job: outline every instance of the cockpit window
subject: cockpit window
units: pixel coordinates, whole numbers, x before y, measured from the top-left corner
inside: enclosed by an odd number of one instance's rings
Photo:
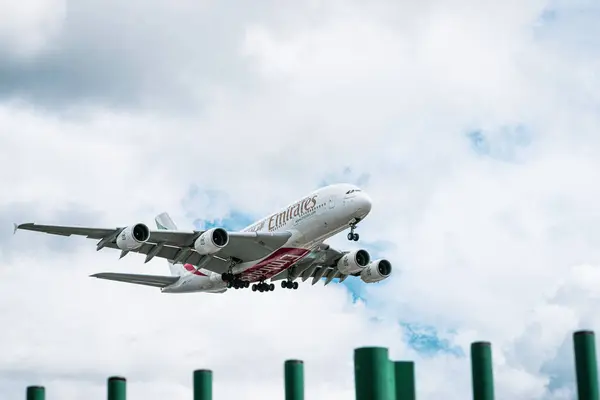
[[[346,194],[349,194],[355,192],[359,192],[362,190],[358,189],[354,189],[347,191]]]

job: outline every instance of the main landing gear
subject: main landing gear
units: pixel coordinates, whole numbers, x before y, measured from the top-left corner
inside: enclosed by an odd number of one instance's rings
[[[348,240],[351,241],[358,241],[359,239],[359,234],[354,232],[358,221],[356,221],[350,224],[350,231],[347,236]]]
[[[247,288],[250,286],[250,282],[246,281],[236,280],[237,281],[229,282],[228,284],[228,288],[232,288],[237,289]]]
[[[287,289],[294,289],[294,290],[298,289],[299,285],[298,282],[294,282],[285,280],[281,282],[281,287]]]
[[[241,280],[239,277],[231,273],[222,273],[222,280],[227,283],[227,288],[241,289],[250,287],[250,282]],[[272,291],[275,289],[275,285],[273,283],[269,284],[264,282],[260,282],[252,285],[252,291],[266,292]]]
[[[230,288],[238,289],[247,288],[250,286],[250,282],[241,280],[238,277],[231,273],[223,273],[222,276],[222,280],[227,283],[227,287]]]
[[[260,282],[260,283],[252,285],[252,291],[256,292],[257,290],[260,292],[265,292],[272,291],[275,289],[275,285],[273,283],[269,284],[268,284],[264,282]]]

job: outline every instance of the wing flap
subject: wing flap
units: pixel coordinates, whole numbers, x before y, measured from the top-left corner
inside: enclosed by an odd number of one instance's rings
[[[164,243],[165,245],[169,245],[177,247],[192,247],[195,241],[204,231],[176,230],[151,230],[148,242],[155,243]]]
[[[172,260],[176,257],[180,249],[170,246],[162,245],[155,257],[163,258]],[[150,243],[144,243],[138,249],[128,250],[131,252],[143,254],[148,255],[157,245]],[[121,250],[114,242],[105,243],[105,247],[114,249]],[[188,257],[188,262],[192,262],[191,261]],[[198,253],[193,253],[195,254],[199,256]]]
[[[228,232],[229,236],[229,243],[227,247],[220,252],[220,255],[233,256],[245,260],[251,260],[263,257],[283,246],[292,235],[290,232],[278,232],[274,233],[258,232]],[[193,247],[195,241],[204,231],[186,231],[158,230],[156,231],[150,231],[150,236],[148,242],[155,243],[161,243],[176,247]]]
[[[337,268],[337,261],[347,252],[342,252],[325,245],[322,249],[318,249],[314,251],[292,267],[271,278],[271,281],[290,279],[294,280],[300,278],[303,282],[310,278],[313,278],[312,283],[313,285],[322,278],[326,278],[325,285],[331,283],[335,278],[339,278],[341,282],[346,279],[348,275],[341,274]]]
[[[183,249],[171,246],[160,246],[161,248],[156,250],[157,245],[149,243],[146,243],[137,249],[130,251],[133,252],[148,255],[152,252],[158,252],[153,256],[170,260],[177,260],[176,264],[183,264],[188,263],[194,265],[199,265],[207,257],[211,259],[206,263],[201,264],[203,268],[216,273],[222,273],[227,271],[229,266],[229,262],[220,258],[221,256],[219,252],[218,257],[205,256],[201,255],[195,251],[188,248]],[[119,250],[118,246],[114,243],[107,243],[106,247]]]
[[[176,282],[179,278],[179,277],[172,276],[146,275],[138,274],[116,273],[97,273],[90,276],[96,278],[129,283],[142,285],[162,288],[170,285]]]

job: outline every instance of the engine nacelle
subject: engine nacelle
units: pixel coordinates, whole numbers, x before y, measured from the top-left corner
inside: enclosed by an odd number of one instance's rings
[[[355,250],[348,253],[341,257],[337,264],[337,268],[342,274],[347,275],[353,274],[361,271],[368,265],[370,261],[370,257],[369,253],[365,250]]]
[[[229,236],[226,230],[222,228],[213,228],[206,231],[199,236],[194,243],[194,247],[197,252],[202,255],[211,255],[216,253],[226,246],[229,241]]]
[[[390,276],[392,269],[391,263],[388,260],[382,259],[373,262],[369,266],[362,270],[360,276],[364,283],[375,283],[383,280]]]
[[[116,239],[116,243],[119,249],[129,251],[137,249],[143,245],[149,238],[150,234],[149,228],[145,224],[139,223],[132,226],[128,226],[120,233]]]

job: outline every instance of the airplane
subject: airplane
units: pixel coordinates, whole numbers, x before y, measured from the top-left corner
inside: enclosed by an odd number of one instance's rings
[[[338,277],[341,284],[348,276],[359,277],[364,283],[376,283],[388,278],[392,271],[391,263],[386,259],[371,260],[370,254],[364,249],[345,251],[335,250],[324,241],[349,228],[348,241],[359,241],[359,234],[355,232],[358,223],[366,218],[372,207],[372,201],[368,194],[355,185],[339,183],[320,188],[239,231],[228,231],[220,227],[203,230],[179,230],[167,212],[155,216],[156,230],[151,230],[143,223],[114,228],[97,228],[70,226],[40,225],[34,223],[14,224],[14,233],[19,229],[65,236],[77,235],[98,240],[97,249],[109,248],[121,250],[120,259],[130,252],[146,254],[145,264],[155,257],[166,259],[171,272],[170,276],[104,272],[91,275],[92,277],[160,288],[162,293],[223,293],[230,289],[240,289],[252,287],[251,291],[268,292],[275,289],[275,281],[281,280],[281,288],[298,290],[299,284],[296,279],[301,278],[303,282],[312,277],[312,285],[325,277],[325,286]]]

